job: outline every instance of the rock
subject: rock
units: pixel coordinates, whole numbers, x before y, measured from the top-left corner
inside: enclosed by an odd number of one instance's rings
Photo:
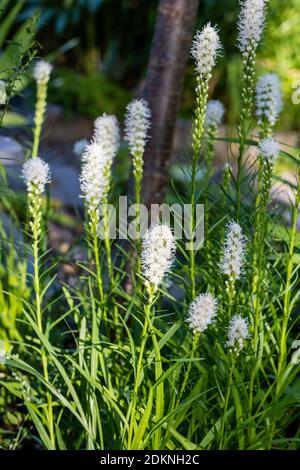
[[[52,162],[51,167],[52,178],[51,189],[51,197],[55,198],[60,200],[63,204],[71,206],[82,206],[83,204],[82,199],[78,196],[80,196],[80,191],[79,174],[77,170],[69,166],[55,163],[54,165]]]
[[[25,157],[24,152],[22,146],[15,140],[9,137],[5,136],[0,136],[0,157],[2,164],[7,165],[16,165],[24,163]]]

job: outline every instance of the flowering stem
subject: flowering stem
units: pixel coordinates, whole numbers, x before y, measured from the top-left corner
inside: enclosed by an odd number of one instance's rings
[[[197,76],[196,99],[196,104],[195,115],[193,124],[192,145],[192,161],[191,184],[191,207],[190,230],[189,258],[190,262],[191,295],[193,299],[196,294],[196,284],[195,261],[194,235],[195,225],[196,188],[197,167],[200,155],[202,137],[204,128],[204,123],[207,103],[208,95],[208,85],[210,74]]]
[[[281,381],[284,368],[286,364],[287,346],[287,332],[291,306],[291,286],[293,274],[293,269],[294,263],[293,258],[297,228],[298,210],[300,202],[300,171],[299,169],[298,178],[298,183],[297,185],[295,202],[292,209],[292,226],[290,232],[290,237],[289,250],[287,258],[286,277],[284,296],[283,315],[280,337],[279,350],[279,356],[277,374],[278,381],[277,384],[277,394],[279,394],[281,387]]]
[[[143,377],[143,360],[145,347],[148,337],[148,330],[152,301],[150,298],[148,303],[144,305],[144,321],[141,338],[141,342],[138,360],[136,372],[135,377],[135,381],[133,393],[132,403],[130,409],[130,421],[128,435],[128,443],[127,448],[131,451],[131,446],[133,434],[134,426],[135,428],[136,414],[137,400],[139,387]]]
[[[192,350],[186,373],[185,374],[183,382],[179,392],[177,402],[175,408],[177,408],[180,403],[186,387],[189,377],[192,365],[193,360],[198,346],[200,335],[197,331],[194,335],[193,339]]]
[[[254,87],[255,69],[254,69],[256,54],[255,49],[250,48],[250,52],[244,60],[241,96],[241,101],[240,122],[238,127],[239,145],[239,151],[237,163],[237,177],[236,181],[237,195],[237,220],[240,221],[241,205],[241,189],[243,173],[243,157],[246,147],[246,139],[249,131],[251,115],[253,105]]]
[[[96,209],[92,209],[88,211],[90,220],[89,223],[89,227],[94,255],[94,258],[96,270],[96,275],[99,294],[102,305],[104,305],[104,297],[102,277],[100,262],[99,253],[99,242],[97,230],[98,229],[99,219],[98,213]],[[104,319],[106,319],[105,317],[104,315]]]
[[[231,359],[231,363],[228,380],[224,405],[223,417],[221,429],[221,435],[220,439],[219,450],[221,450],[223,445],[223,439],[225,430],[225,426],[227,418],[227,414],[232,385],[232,379],[235,361],[233,355]]]
[[[252,293],[254,309],[254,334],[253,338],[254,346],[254,350],[257,351],[258,344],[259,326],[261,323],[261,315],[260,294],[264,268],[263,264],[264,256],[265,236],[267,232],[267,210],[269,199],[273,166],[266,159],[265,161],[261,158],[260,164],[259,185],[259,192],[256,199],[256,212],[254,228],[253,253],[253,270],[254,274],[252,282]]]
[[[34,121],[35,125],[34,130],[34,137],[32,151],[32,158],[38,157],[38,153],[41,131],[42,127],[46,108],[47,96],[47,83],[41,83],[37,85],[37,99],[36,104]]]
[[[141,251],[141,236],[140,232],[141,228],[141,224],[140,217],[141,217],[139,205],[141,204],[141,194],[142,172],[142,168],[135,165],[134,172],[133,170],[135,182],[135,201],[137,209],[136,215],[137,225],[136,229],[139,236],[138,236],[136,245],[137,247],[137,274],[140,275],[141,269],[141,261],[140,257]],[[138,154],[135,154],[134,159],[134,163],[142,162],[142,153]]]
[[[109,228],[109,217],[107,208],[104,206],[105,207],[103,216],[104,230],[104,241],[106,253],[108,270],[109,274],[109,278],[112,285],[114,284],[114,280],[113,267],[111,255],[110,235]]]
[[[34,189],[28,193],[29,203],[29,210],[31,218],[29,225],[31,230],[32,238],[32,246],[34,270],[34,288],[36,304],[36,315],[37,325],[40,332],[43,333],[42,318],[42,299],[40,281],[39,256],[39,251],[42,217],[42,210],[41,212],[42,200],[41,195]],[[48,392],[46,393],[48,406],[47,413],[47,421],[50,438],[53,447],[55,450],[55,439],[53,415],[52,400],[52,395]],[[41,355],[44,378],[46,382],[49,382],[48,367],[48,358],[42,345],[41,350]]]

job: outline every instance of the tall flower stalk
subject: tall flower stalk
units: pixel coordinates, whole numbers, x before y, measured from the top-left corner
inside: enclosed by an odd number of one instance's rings
[[[185,372],[184,379],[181,386],[178,396],[177,400],[177,404],[179,404],[181,400],[185,390],[189,377],[193,360],[198,346],[200,336],[208,327],[208,326],[214,322],[217,312],[218,305],[217,300],[214,296],[209,293],[204,294],[199,294],[191,303],[189,309],[188,315],[186,321],[193,333],[193,341],[190,359],[188,365],[187,371]]]
[[[276,390],[276,394],[279,395],[282,390],[282,385],[284,381],[284,372],[287,361],[288,326],[292,309],[291,301],[292,297],[292,284],[295,277],[294,264],[295,264],[294,257],[297,229],[297,223],[299,214],[300,198],[300,169],[298,172],[298,180],[295,192],[295,200],[291,209],[291,227],[289,237],[289,245],[286,260],[286,272],[283,303],[283,316],[281,322],[279,345],[279,354],[277,372],[277,378],[278,380]]]
[[[197,87],[196,85],[196,107],[193,121],[192,136],[192,161],[191,184],[191,209],[190,232],[190,242],[189,253],[190,265],[191,295],[194,299],[196,295],[196,284],[195,253],[193,237],[195,229],[196,182],[198,161],[199,161],[208,98],[209,84],[213,68],[216,62],[217,56],[221,48],[221,45],[217,29],[209,23],[200,31],[197,31],[192,44],[191,55],[195,62]]]
[[[45,61],[41,60],[36,63],[33,73],[34,77],[36,81],[37,88],[37,92],[35,112],[34,121],[35,124],[33,138],[34,136],[32,151],[32,158],[36,158],[38,154],[41,131],[44,120],[47,102],[47,94],[48,84],[52,70],[52,65]]]
[[[120,142],[120,134],[118,122],[116,116],[103,114],[103,115],[97,118],[94,123],[94,134],[93,138],[96,144],[98,144],[101,148],[101,156],[103,165],[101,175],[98,177],[103,179],[104,184],[100,198],[103,209],[103,217],[104,239],[105,248],[106,252],[108,269],[110,280],[113,284],[114,279],[111,252],[111,244],[109,230],[109,214],[107,208],[108,201],[111,184],[111,170],[113,161],[118,151]]]
[[[82,195],[85,200],[85,206],[88,219],[88,232],[90,244],[92,248],[96,270],[96,275],[99,294],[101,302],[104,303],[104,298],[102,274],[99,249],[100,249],[100,243],[98,235],[98,232],[100,220],[99,208],[107,187],[107,182],[106,171],[107,161],[105,153],[102,146],[98,142],[93,142],[87,146],[82,156],[82,161],[83,161],[80,178]]]
[[[266,73],[259,78],[256,88],[256,115],[259,127],[260,127],[260,135],[261,139],[267,138],[273,135],[275,125],[282,109],[282,97],[280,81],[278,75],[271,73]]]
[[[251,127],[251,121],[254,99],[256,54],[259,43],[261,39],[265,21],[266,0],[240,0],[241,7],[238,24],[238,47],[242,55],[243,65],[243,69],[241,91],[240,120],[238,127],[239,145],[239,151],[237,163],[237,177],[236,181],[237,191],[237,220],[240,221],[241,203],[241,188],[243,176],[243,158],[246,148],[246,139]]]
[[[269,202],[272,178],[273,174],[274,164],[279,154],[279,145],[273,138],[266,138],[260,142],[258,148],[261,171],[261,176],[260,193],[258,193],[256,203],[257,209],[255,215],[253,246],[253,260],[252,262],[253,268],[252,292],[254,311],[254,349],[256,350],[258,346],[258,340],[261,310],[260,299],[260,293],[264,270],[263,260],[265,259],[265,239],[267,232],[267,211]]]
[[[125,119],[125,139],[128,143],[132,159],[134,182],[134,193],[137,210],[136,218],[137,222],[136,230],[138,235],[137,242],[137,246],[138,260],[137,267],[138,275],[140,272],[140,253],[141,249],[140,236],[140,229],[141,225],[140,216],[141,193],[143,170],[143,157],[146,144],[149,137],[149,131],[151,124],[151,112],[148,103],[142,99],[134,99],[127,107]]]
[[[246,239],[239,224],[233,221],[231,221],[227,226],[222,256],[219,266],[222,273],[226,275],[226,291],[229,303],[229,308],[228,315],[231,316],[231,312],[236,291],[235,284],[242,274],[245,252],[245,247]]]
[[[149,228],[143,239],[141,259],[142,263],[142,273],[146,290],[147,301],[144,306],[144,321],[142,331],[141,342],[135,374],[135,380],[133,394],[130,409],[130,422],[128,436],[128,448],[133,449],[132,445],[136,441],[133,437],[136,419],[136,413],[139,388],[143,377],[143,363],[145,348],[149,334],[151,335],[154,350],[155,360],[155,381],[157,382],[163,373],[162,363],[160,351],[154,328],[153,329],[154,313],[153,308],[158,294],[158,290],[163,281],[165,275],[171,268],[174,261],[175,253],[175,239],[169,226],[164,224],[157,224]],[[163,382],[156,387],[156,406],[155,421],[157,422],[163,417],[164,407],[164,386]],[[154,448],[159,449],[161,443],[159,428],[154,437]]]
[[[127,107],[125,119],[125,139],[128,143],[132,158],[134,179],[135,183],[135,202],[140,205],[141,201],[141,185],[143,173],[143,157],[146,144],[149,137],[149,131],[151,124],[150,122],[151,118],[151,112],[148,103],[142,99],[134,99]]]
[[[40,333],[44,334],[43,315],[43,292],[41,284],[40,261],[40,249],[43,231],[42,226],[43,219],[42,206],[43,201],[42,197],[45,190],[46,184],[51,183],[51,177],[50,168],[48,164],[38,157],[27,160],[23,166],[22,171],[22,175],[27,187],[29,222],[29,228],[31,239],[31,244],[33,256],[33,266],[34,270],[33,277],[33,284],[35,296],[35,305],[36,323]],[[55,449],[55,435],[53,413],[52,394],[47,392],[47,410],[46,414],[51,444]],[[41,345],[41,355],[43,371],[45,381],[49,382],[48,367],[48,362],[47,353]]]

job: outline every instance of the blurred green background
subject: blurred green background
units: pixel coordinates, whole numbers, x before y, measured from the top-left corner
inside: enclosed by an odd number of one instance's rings
[[[146,69],[155,22],[158,0],[27,0],[13,1],[1,0],[10,9],[12,34],[16,32],[25,19],[40,11],[40,17],[37,23],[37,39],[41,46],[40,57],[55,53],[55,72],[50,88],[50,101],[63,105],[66,113],[77,112],[93,118],[105,111],[121,115],[130,96],[140,90]],[[300,78],[300,34],[300,0],[273,0],[269,2],[268,21],[262,45],[259,49],[258,60],[259,74],[269,71],[279,73],[283,85],[285,108],[285,114],[279,125],[284,130],[299,129],[300,124],[299,106],[292,104],[293,83]],[[226,107],[229,124],[236,122],[239,108],[239,79],[241,63],[236,44],[237,31],[236,26],[239,4],[237,0],[201,0],[197,24],[197,29],[209,21],[219,25],[224,48],[223,55],[219,60],[212,86],[214,97],[222,100]],[[185,85],[180,112],[181,117],[191,116],[194,97],[194,87],[193,66],[190,61],[187,69]],[[0,28],[0,40],[3,27],[1,23]]]

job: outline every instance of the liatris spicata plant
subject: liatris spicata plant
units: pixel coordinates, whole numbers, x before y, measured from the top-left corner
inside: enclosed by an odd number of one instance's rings
[[[218,129],[222,122],[225,110],[223,104],[218,100],[211,100],[208,101],[205,119],[204,125],[205,129],[205,143],[206,143],[204,156],[207,168],[208,175],[211,175],[212,171],[212,162],[214,150],[214,146],[215,140],[218,135]]]
[[[140,238],[140,226],[141,226],[139,205],[141,202],[141,190],[143,171],[143,157],[146,144],[149,137],[149,130],[151,126],[151,112],[148,103],[142,99],[133,99],[128,105],[126,109],[125,124],[125,139],[128,143],[132,159],[134,182],[134,187],[135,203],[137,204],[136,223],[136,232],[138,235],[136,248],[138,256],[137,265],[137,273],[140,274],[140,253],[141,249]]]
[[[249,336],[249,326],[247,320],[239,315],[234,315],[230,321],[228,329],[228,340],[226,344],[231,349],[238,354],[242,350],[244,346],[245,341]]]
[[[191,186],[191,209],[190,232],[190,263],[191,295],[193,299],[196,293],[195,264],[195,253],[193,239],[192,235],[195,229],[195,222],[196,186],[197,167],[200,154],[207,105],[209,81],[212,75],[212,71],[221,48],[221,45],[217,29],[209,23],[200,31],[197,31],[192,44],[191,55],[195,62],[196,76],[197,85],[196,88],[196,105],[192,133],[192,163]]]
[[[52,70],[52,65],[47,62],[43,60],[39,60],[36,64],[34,68],[33,75],[36,82],[37,88],[37,93],[34,122],[35,123],[34,132],[34,137],[32,151],[32,158],[36,158],[38,154],[39,144],[41,131],[44,119],[47,101],[47,92],[48,84]]]
[[[135,202],[140,205],[141,199],[141,184],[143,172],[143,156],[146,144],[149,137],[149,131],[151,124],[151,112],[148,103],[142,99],[135,99],[126,107],[125,126],[125,139],[128,143],[131,155],[132,155],[133,171],[135,182]]]
[[[191,303],[189,307],[188,315],[186,321],[189,327],[193,333],[193,341],[191,355],[190,360],[188,364],[187,370],[185,373],[183,382],[178,395],[177,404],[179,404],[183,395],[190,373],[192,364],[196,351],[199,341],[200,334],[204,332],[208,327],[209,325],[213,323],[216,317],[218,306],[217,299],[213,295],[209,293],[199,294]]]
[[[280,82],[278,75],[271,73],[266,73],[259,78],[256,88],[256,114],[259,125],[261,129],[261,138],[266,138],[272,135],[274,126],[277,121],[282,108],[282,96]]]
[[[162,282],[165,275],[170,269],[174,261],[175,247],[175,240],[172,231],[168,225],[164,224],[156,224],[148,229],[143,239],[142,244],[141,265],[142,263],[142,273],[145,279],[145,285],[150,302],[152,302],[157,291]]]
[[[229,299],[230,307],[235,294],[235,283],[240,277],[242,273],[245,251],[245,245],[246,239],[239,224],[233,221],[231,221],[227,226],[225,239],[223,247],[223,252],[220,264],[220,270],[227,276],[226,285],[226,289]]]
[[[99,210],[105,194],[109,185],[110,173],[106,168],[110,167],[110,162],[108,162],[107,155],[102,145],[96,142],[91,142],[86,148],[82,156],[82,167],[80,177],[81,189],[82,195],[85,200],[85,206],[88,217],[88,227],[92,249],[93,249],[99,293],[102,303],[104,298],[99,252],[98,228],[100,221],[100,217]]]
[[[258,330],[260,322],[260,313],[261,309],[260,302],[260,293],[263,276],[264,268],[263,260],[265,259],[264,255],[265,247],[265,239],[267,232],[267,210],[270,196],[271,182],[273,172],[274,164],[279,154],[279,144],[271,137],[263,140],[259,143],[258,148],[260,163],[260,168],[258,178],[258,190],[255,204],[256,208],[254,228],[253,250],[252,271],[253,269],[252,293],[255,316],[254,323],[254,344],[256,349],[258,340]]]
[[[120,143],[120,131],[117,118],[113,115],[108,115],[104,113],[95,120],[94,125],[94,131],[93,140],[101,146],[101,152],[105,161],[104,172],[104,179],[106,183],[102,196],[103,212],[104,241],[105,245],[109,275],[111,282],[114,280],[111,253],[111,247],[109,235],[109,226],[108,213],[106,209],[106,205],[108,202],[108,196],[111,184],[111,169],[113,161],[118,151]]]
[[[158,289],[162,282],[164,277],[170,269],[174,261],[175,255],[175,239],[171,229],[167,224],[156,224],[148,229],[143,238],[141,259],[142,265],[142,273],[145,279],[145,285],[148,297],[144,307],[144,322],[141,337],[142,338],[139,353],[136,371],[134,389],[132,401],[130,407],[131,413],[131,417],[128,435],[128,448],[132,449],[136,439],[132,439],[136,418],[137,397],[139,388],[143,375],[142,365],[145,347],[148,337],[150,331],[154,350],[155,360],[155,381],[158,382],[163,373],[160,349],[153,325],[153,314],[152,310]],[[157,422],[163,417],[164,387],[163,382],[157,386],[156,393],[156,406],[155,421]],[[159,448],[161,431],[159,429],[155,436],[155,448]]]
[[[241,52],[243,61],[242,90],[241,88],[240,120],[238,128],[239,142],[239,149],[237,175],[237,220],[240,220],[241,200],[241,189],[242,177],[243,157],[246,145],[246,140],[251,124],[250,122],[251,118],[254,97],[256,52],[262,35],[265,21],[266,0],[240,0],[241,8],[238,23],[238,46]]]
[[[262,202],[266,208],[269,198],[271,186],[271,179],[273,174],[274,164],[279,155],[280,150],[278,142],[271,138],[266,138],[259,143],[258,150],[260,154],[262,163],[262,177],[261,198]]]
[[[84,152],[86,148],[89,144],[89,141],[86,139],[81,139],[77,141],[76,141],[73,147],[73,151],[77,156],[81,157]]]
[[[245,341],[249,336],[249,327],[248,322],[244,318],[239,315],[234,315],[231,319],[229,323],[228,332],[228,340],[226,344],[232,353],[230,359],[230,366],[228,380],[226,388],[226,392],[225,396],[224,403],[223,417],[221,426],[220,437],[219,449],[222,449],[225,431],[227,424],[227,414],[229,402],[233,384],[233,372],[235,364],[237,357],[243,348]]]
[[[51,174],[49,165],[44,161],[38,157],[30,159],[24,163],[22,170],[22,177],[24,180],[27,188],[28,202],[28,211],[30,216],[29,223],[29,228],[32,242],[33,264],[34,269],[33,278],[34,278],[35,306],[36,324],[40,333],[44,333],[43,321],[42,317],[43,311],[43,291],[41,286],[40,263],[40,246],[43,232],[42,225],[42,196],[45,191],[46,185],[51,182]],[[55,440],[54,425],[52,403],[52,397],[50,393],[47,393],[47,408],[46,415],[51,443],[55,449]],[[41,354],[44,378],[48,382],[48,363],[47,354],[42,346]]]
[[[94,131],[93,140],[100,144],[103,148],[104,152],[107,157],[107,161],[111,164],[117,153],[119,148],[120,142],[120,132],[117,118],[113,115],[108,115],[104,113],[104,114],[98,117],[94,122]]]
[[[204,294],[200,294],[195,298],[190,305],[189,310],[188,316],[186,321],[193,332],[195,334],[204,332],[207,328],[214,320],[216,315],[217,309],[217,301],[215,297],[209,293]]]
[[[5,105],[7,100],[6,85],[4,81],[2,80],[0,80],[0,105]]]

